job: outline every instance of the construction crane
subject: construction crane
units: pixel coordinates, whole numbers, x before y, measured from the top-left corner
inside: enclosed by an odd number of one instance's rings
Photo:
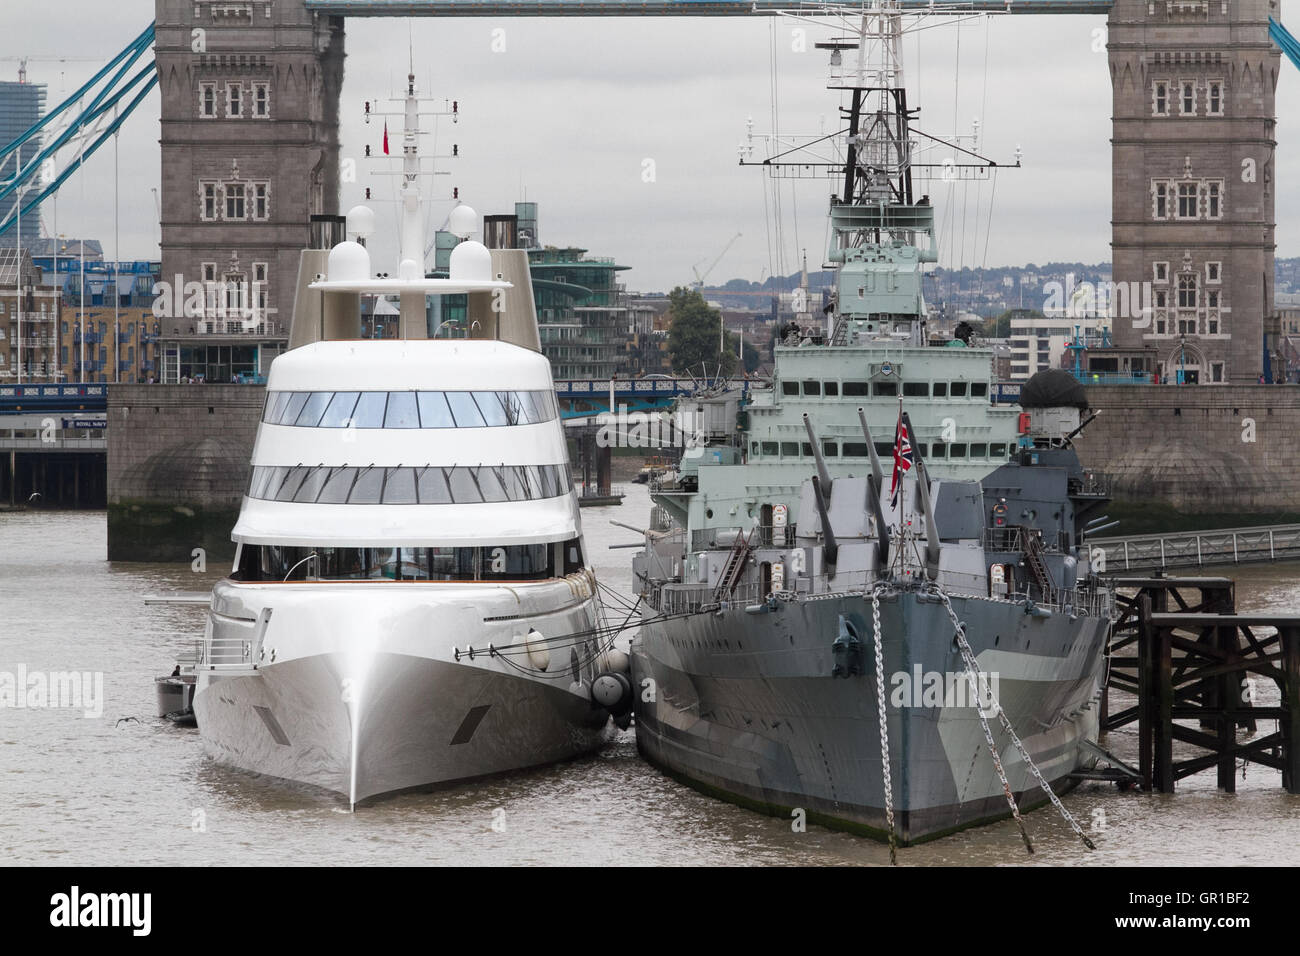
[[[743,236],[738,232],[726,245],[703,273],[700,273],[698,267],[704,260],[695,264],[692,268],[695,278],[694,288],[698,289],[702,289],[707,278],[736,241]]]
[[[59,63],[72,62],[103,62],[104,57],[39,56],[8,56],[0,58],[0,62],[18,62],[19,66],[18,73],[18,82],[24,85],[27,81],[27,62],[55,62]]]

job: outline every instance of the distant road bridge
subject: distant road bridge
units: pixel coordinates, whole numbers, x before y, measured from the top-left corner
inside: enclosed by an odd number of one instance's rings
[[[1212,565],[1260,563],[1287,560],[1300,560],[1300,524],[1220,529],[1207,531],[1089,539],[1087,545],[1096,567],[1099,548],[1104,554],[1104,574],[1118,574],[1133,571],[1198,567]]]

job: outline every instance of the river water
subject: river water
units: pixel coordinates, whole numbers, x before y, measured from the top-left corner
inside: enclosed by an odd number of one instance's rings
[[[275,784],[215,765],[203,755],[198,733],[155,718],[153,680],[202,635],[202,607],[144,605],[145,595],[173,589],[204,590],[222,575],[222,568],[108,563],[104,512],[0,513],[0,675],[71,670],[103,674],[102,715],[64,708],[0,708],[0,863],[73,864],[594,864],[888,864],[886,846],[813,826],[796,833],[788,820],[766,817],[711,799],[668,779],[639,759],[630,730],[596,756],[545,769],[432,793],[400,795],[349,813],[332,797]],[[1050,807],[1025,817],[1037,853],[1028,858],[1013,823],[991,825],[900,852],[902,865],[1300,864],[1300,798],[1280,790],[1280,773],[1250,764],[1234,796],[1217,793],[1213,770],[1180,781],[1177,796],[1122,793],[1110,785],[1084,784],[1063,799],[1098,847],[1088,852]],[[643,524],[650,505],[645,487],[632,485],[623,506],[583,510],[588,545],[602,582],[626,592],[630,586],[630,551],[608,549],[636,538],[609,521]],[[1300,609],[1300,565],[1282,564],[1225,570],[1237,579],[1241,609]],[[1136,724],[1103,742],[1118,755],[1136,760]],[[1271,732],[1274,721],[1260,721],[1260,733]]]

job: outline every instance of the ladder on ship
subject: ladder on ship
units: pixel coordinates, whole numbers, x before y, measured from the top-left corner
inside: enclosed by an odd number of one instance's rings
[[[752,550],[749,538],[744,533],[740,533],[732,547],[727,560],[721,572],[713,596],[716,603],[727,599],[734,591],[744,571],[749,555]]]
[[[1051,580],[1043,558],[1043,545],[1041,537],[1030,528],[1026,527],[1021,529],[1024,539],[1024,555],[1026,559],[1026,563],[1042,596],[1046,597],[1051,591]]]

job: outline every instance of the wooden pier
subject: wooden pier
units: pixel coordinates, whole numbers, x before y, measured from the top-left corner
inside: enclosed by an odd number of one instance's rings
[[[1118,598],[1120,616],[1111,630],[1108,681],[1102,707],[1104,731],[1137,721],[1139,728],[1138,782],[1143,789],[1173,794],[1178,779],[1213,767],[1217,769],[1219,789],[1235,793],[1237,761],[1243,759],[1282,771],[1282,785],[1289,793],[1300,793],[1300,616],[1269,613],[1237,614],[1231,578],[1117,578],[1115,586],[1135,593]],[[1279,692],[1279,706],[1260,706],[1255,688],[1260,680],[1274,681]],[[1137,703],[1111,715],[1109,708],[1111,688],[1134,693]],[[1260,720],[1277,720],[1275,732],[1238,743],[1238,730],[1254,732]],[[1192,745],[1202,751],[1179,761],[1174,759],[1174,742]],[[1197,721],[1198,730],[1179,722]]]

